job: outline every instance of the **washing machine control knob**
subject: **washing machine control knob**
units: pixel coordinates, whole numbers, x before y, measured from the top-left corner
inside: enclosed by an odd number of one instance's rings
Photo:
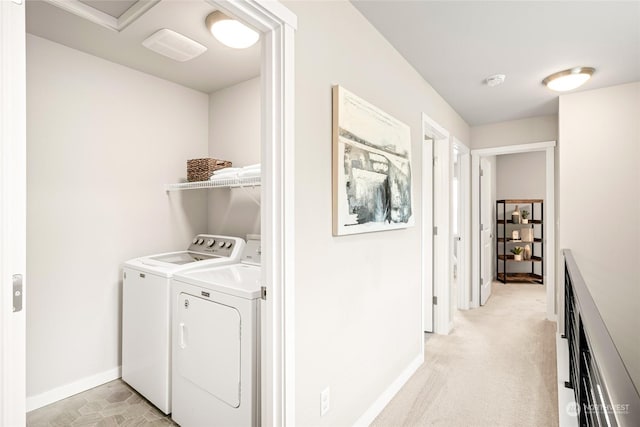
[[[198,237],[195,237],[192,242],[192,244],[197,244],[198,240]]]
[[[218,246],[221,248],[223,248],[225,244],[225,242],[221,241],[219,243],[218,241]]]
[[[226,248],[231,248],[232,244],[232,242],[227,242],[225,245]]]
[[[207,240],[207,245],[208,247],[212,247],[214,245],[215,241],[214,239],[211,239]]]
[[[199,238],[197,244],[202,245],[204,243],[204,239],[200,238],[200,240]]]

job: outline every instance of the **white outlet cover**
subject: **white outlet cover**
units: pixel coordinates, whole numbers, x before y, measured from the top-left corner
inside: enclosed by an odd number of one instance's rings
[[[328,411],[330,406],[330,388],[328,387],[321,392],[320,399],[321,406],[320,409],[320,414],[321,416],[325,415]]]

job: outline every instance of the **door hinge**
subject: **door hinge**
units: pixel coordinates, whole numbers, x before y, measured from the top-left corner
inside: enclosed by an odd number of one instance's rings
[[[20,312],[23,307],[23,278],[21,274],[16,274],[12,276],[13,282],[13,312]]]
[[[483,283],[483,278],[480,278],[480,284],[482,287]]]
[[[437,166],[438,161],[438,157],[436,156],[434,156],[433,159],[433,166]]]
[[[435,226],[433,228],[433,233],[434,235],[438,235],[438,228],[439,227]]]
[[[437,305],[438,301],[437,296],[434,296],[432,297],[433,305]]]
[[[264,286],[262,286],[261,289],[261,299],[266,300],[267,298],[267,288]]]
[[[484,175],[484,170],[482,169],[480,169],[480,176],[483,177]]]

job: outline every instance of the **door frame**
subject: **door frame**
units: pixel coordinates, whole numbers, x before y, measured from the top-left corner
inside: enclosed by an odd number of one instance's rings
[[[458,285],[457,308],[465,310],[470,308],[470,302],[471,298],[470,291],[471,247],[470,243],[471,231],[470,176],[471,161],[470,148],[453,136],[452,147],[460,152],[459,179],[459,193],[461,202],[459,206],[459,217],[462,223],[459,230],[461,239],[459,244],[458,265],[463,267],[458,269]],[[451,177],[451,183],[453,186],[453,180]]]
[[[26,326],[25,282],[22,294],[23,310],[13,313],[13,274],[20,274],[24,279],[26,268],[26,72],[25,29],[25,7],[22,0],[0,1],[0,274],[0,425],[16,426],[25,424],[26,399],[26,378],[25,374],[26,356]]]
[[[430,301],[432,301],[434,293],[433,284],[433,243],[431,235],[427,231],[433,229],[433,214],[432,210],[433,204],[433,140],[426,135],[426,130],[423,122],[422,145],[422,213],[421,262],[421,321],[420,332],[434,332],[434,316],[433,307],[428,315],[426,308]],[[422,349],[420,354],[424,354],[424,339],[421,340]]]
[[[261,404],[263,425],[295,425],[295,394],[294,241],[294,193],[294,87],[294,36],[297,25],[297,17],[280,3],[266,0],[204,0],[263,32],[263,51],[261,62],[262,96],[262,206],[263,284],[268,288],[268,296],[263,305],[262,344]],[[2,94],[0,155],[2,163],[0,193],[1,244],[0,266],[1,284],[0,329],[2,349],[0,353],[0,425],[24,425],[26,405],[25,384],[25,311],[15,314],[9,309],[12,290],[11,274],[25,273],[26,207],[26,125],[25,13],[24,0],[0,1],[0,89]],[[23,343],[18,348],[12,343]]]
[[[555,197],[555,153],[556,141],[540,142],[471,150],[471,162],[472,188],[479,189],[480,179],[480,157],[543,151],[545,152],[545,174],[546,178],[544,212],[546,237],[544,243],[545,251],[544,255],[546,270],[544,274],[544,279],[546,294],[546,311],[547,319],[555,321],[557,316],[555,304],[556,272],[556,226]],[[480,219],[479,215],[480,201],[478,191],[472,191],[472,207],[471,211],[472,231],[472,280],[472,292],[471,307],[475,308],[479,307],[480,273]]]
[[[422,317],[424,326],[424,318],[425,308],[428,304],[429,286],[432,286],[432,296],[437,297],[438,303],[433,306],[433,331],[438,334],[448,334],[452,327],[450,308],[450,242],[451,238],[450,215],[450,178],[451,174],[450,161],[451,146],[450,141],[450,133],[427,115],[422,113],[423,139],[433,139],[433,157],[425,159],[423,154],[423,162],[427,162],[423,168],[422,184],[423,188],[422,240]],[[424,172],[429,161],[432,166],[436,163],[441,166],[438,175],[428,176]],[[424,192],[427,186],[432,186],[433,192],[431,200],[424,200]],[[442,262],[434,262],[438,254],[443,258]],[[431,202],[431,209],[425,207],[427,201]],[[435,226],[438,230],[438,235],[434,235]]]

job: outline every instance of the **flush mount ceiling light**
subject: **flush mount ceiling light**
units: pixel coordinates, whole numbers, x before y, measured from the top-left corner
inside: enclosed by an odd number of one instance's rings
[[[229,17],[219,11],[215,11],[206,17],[205,24],[214,37],[219,41],[229,47],[239,49],[247,48],[255,44],[259,38],[259,34],[255,31],[234,19]]]
[[[545,78],[542,83],[552,90],[562,92],[576,89],[590,79],[595,70],[593,67],[576,67],[555,73]]]
[[[486,78],[485,81],[488,86],[493,87],[497,86],[503,83],[504,83],[505,79],[506,79],[506,75],[502,74],[496,74]]]

